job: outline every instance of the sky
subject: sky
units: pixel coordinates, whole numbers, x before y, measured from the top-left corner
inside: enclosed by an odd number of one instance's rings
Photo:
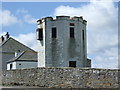
[[[53,17],[61,15],[78,16],[83,16],[84,19],[87,20],[87,43],[87,48],[88,58],[90,58],[92,62],[92,68],[117,68],[118,66],[118,6],[116,1],[116,3],[111,1],[107,2],[92,0],[89,2],[2,2],[2,10],[0,10],[0,20],[3,19],[0,22],[0,27],[2,27],[2,32],[0,32],[0,36],[5,34],[5,32],[9,32],[9,33],[12,37],[28,46],[37,51],[37,46],[38,48],[36,37],[37,20],[47,16],[51,16]]]

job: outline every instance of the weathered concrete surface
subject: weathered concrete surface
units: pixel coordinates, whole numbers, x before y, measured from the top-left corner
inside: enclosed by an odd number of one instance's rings
[[[76,67],[91,67],[91,63],[90,60],[87,59],[87,47],[86,24],[87,24],[85,20],[83,18],[79,17],[74,17],[70,18],[69,16],[57,16],[56,19],[54,19],[51,17],[46,17],[38,21],[38,28],[36,29],[43,29],[43,40],[37,40],[38,42],[38,67],[69,67],[69,62],[72,61],[76,61]],[[56,28],[56,38],[52,38],[52,28]],[[74,28],[74,38],[71,38],[70,35],[70,28]],[[72,27],[70,24],[70,23],[74,24]],[[83,33],[84,30],[84,35]],[[84,40],[83,38],[84,36]]]
[[[45,87],[54,88],[52,87],[59,88],[118,88],[118,69],[94,69],[90,68],[86,69],[76,68],[33,68],[31,69],[22,69],[7,71],[3,71],[2,77],[3,79],[2,84],[5,86],[32,86]]]

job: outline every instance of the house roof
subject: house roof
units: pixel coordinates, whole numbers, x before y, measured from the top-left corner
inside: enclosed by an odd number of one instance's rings
[[[10,36],[9,38],[1,43],[0,44],[0,48],[10,39],[12,38]]]
[[[22,61],[33,62],[37,62],[37,52],[33,51],[24,51],[22,52],[15,57],[11,59],[6,63],[8,63],[16,61]]]
[[[14,39],[15,38],[9,37],[7,40],[4,41],[0,44],[0,48],[2,48],[2,51],[6,51],[7,50],[7,51],[11,51],[12,50],[13,52],[16,51],[17,48],[21,48],[22,49],[22,47],[26,47],[24,48],[26,50],[37,52],[30,48],[29,47]],[[6,48],[3,48],[6,45]],[[13,45],[15,46],[13,47]],[[18,44],[19,44],[19,47]],[[7,44],[9,44],[7,45]],[[25,48],[26,48],[26,49]],[[23,50],[22,50],[23,51]]]

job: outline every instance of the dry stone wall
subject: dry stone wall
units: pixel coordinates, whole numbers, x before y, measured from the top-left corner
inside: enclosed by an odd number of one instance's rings
[[[2,76],[2,84],[5,86],[36,86],[40,87],[59,88],[118,88],[119,84],[118,75],[118,69],[101,69],[87,68],[89,69],[82,68],[84,69],[78,68],[34,68],[30,69],[20,69],[7,71],[3,71]]]

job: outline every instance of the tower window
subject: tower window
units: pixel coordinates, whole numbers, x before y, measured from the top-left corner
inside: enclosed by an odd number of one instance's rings
[[[52,27],[52,38],[56,38],[57,36],[57,31],[55,26],[53,29]]]
[[[84,30],[82,30],[82,35],[84,41]]]
[[[74,38],[74,28],[71,27],[70,30],[70,38]]]
[[[43,40],[43,29],[37,29],[37,40]]]
[[[76,61],[69,61],[69,67],[76,67]]]

